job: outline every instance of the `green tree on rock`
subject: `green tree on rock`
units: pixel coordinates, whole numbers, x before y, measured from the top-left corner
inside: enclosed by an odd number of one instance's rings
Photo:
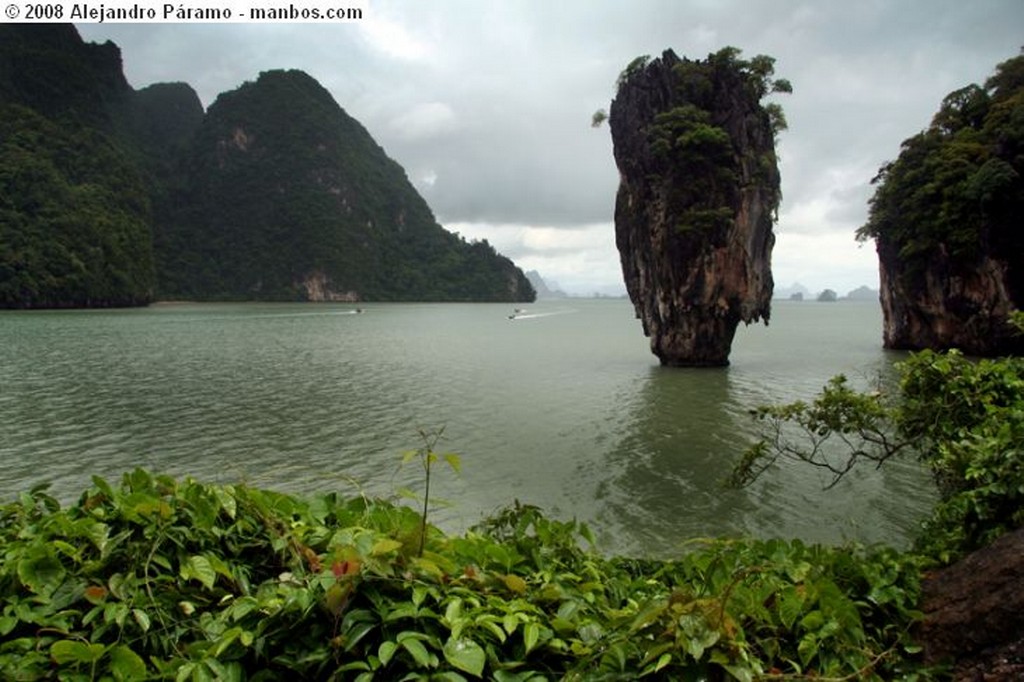
[[[876,240],[883,276],[882,305],[886,315],[886,346],[901,348],[945,348],[957,346],[968,353],[990,355],[1021,348],[1021,342],[1001,320],[1024,300],[1024,231],[1019,229],[1024,196],[1024,54],[1000,64],[984,86],[968,85],[947,95],[926,130],[904,141],[898,159],[883,166],[873,181],[877,189],[870,201],[868,222],[856,232],[859,241]]]

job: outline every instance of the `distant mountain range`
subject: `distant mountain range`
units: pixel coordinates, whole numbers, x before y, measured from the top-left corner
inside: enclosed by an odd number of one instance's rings
[[[535,270],[525,272],[527,277],[534,289],[538,300],[567,298],[568,294],[561,290],[555,281],[548,282],[543,278],[539,272]]]
[[[802,300],[811,301],[818,300],[828,289],[821,292],[813,292],[805,286],[799,283],[795,283],[787,287],[778,287],[774,290],[773,299],[778,300]],[[833,298],[830,294],[824,297],[830,300],[879,301],[879,290],[865,286],[861,286],[842,296],[837,295]]]
[[[470,243],[442,228],[399,164],[390,159],[359,122],[349,116],[316,80],[301,71],[269,71],[221,96],[204,112],[195,91],[185,83],[157,84],[135,92],[122,73],[120,51],[113,43],[85,44],[73,25],[0,25],[0,37],[0,307],[48,307],[141,305],[155,299],[238,300],[386,300],[531,301],[536,293],[523,272],[484,241]]]

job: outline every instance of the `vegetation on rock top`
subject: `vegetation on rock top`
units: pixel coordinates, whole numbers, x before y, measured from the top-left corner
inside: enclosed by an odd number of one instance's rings
[[[885,342],[888,347],[911,349],[956,347],[971,354],[990,356],[1022,352],[1024,344],[1004,323],[1005,316],[1024,302],[1024,235],[1020,228],[1020,216],[1024,208],[1024,54],[999,64],[984,86],[969,85],[946,96],[927,129],[903,142],[898,159],[883,166],[873,181],[876,186],[867,223],[858,230],[858,239],[876,241],[882,276],[882,300],[885,317]]]

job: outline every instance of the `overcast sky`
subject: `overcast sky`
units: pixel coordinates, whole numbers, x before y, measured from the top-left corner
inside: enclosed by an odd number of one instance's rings
[[[536,269],[572,294],[624,292],[614,241],[613,206],[618,181],[608,128],[592,129],[590,114],[609,105],[618,73],[636,56],[672,49],[681,56],[700,59],[728,44],[740,48],[746,58],[765,53],[776,58],[776,76],[792,81],[793,94],[777,96],[790,124],[779,140],[783,195],[772,265],[777,289],[799,282],[814,292],[830,287],[842,294],[861,285],[878,286],[877,261],[872,244],[858,246],[852,234],[865,221],[871,180],[881,165],[898,154],[901,141],[925,128],[946,94],[969,83],[985,81],[999,62],[1018,55],[1024,42],[1024,2],[1018,0],[856,0],[801,2],[793,0],[536,0],[372,0],[363,22],[331,25],[299,24],[78,24],[79,32],[88,41],[114,40],[122,49],[126,78],[137,89],[155,82],[188,81],[205,104],[270,68],[299,68],[318,79],[403,167],[445,228],[469,238],[485,238],[525,270]]]

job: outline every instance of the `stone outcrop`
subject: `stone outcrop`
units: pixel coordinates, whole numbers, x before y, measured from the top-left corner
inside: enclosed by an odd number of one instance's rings
[[[780,196],[780,180],[774,148],[774,130],[771,118],[759,102],[765,91],[729,48],[701,62],[682,60],[669,49],[658,60],[633,62],[622,76],[608,116],[620,178],[615,211],[616,240],[627,289],[655,355],[667,366],[726,366],[737,324],[769,319],[773,283],[770,266],[774,236],[772,228]]]
[[[948,93],[928,128],[902,142],[897,160],[883,164],[872,183],[877,188],[869,202],[869,219],[857,232],[859,240],[875,239],[879,259],[885,347],[905,350],[958,348],[966,354],[984,356],[1017,355],[1024,352],[1024,337],[1006,321],[1009,314],[1024,304],[1024,232],[1020,228],[1024,199],[1024,119],[1019,114],[1024,108],[1024,54],[1001,63],[984,85],[972,84]]]
[[[1007,323],[1008,316],[1016,308],[1008,275],[1008,262],[988,254],[966,263],[951,257],[941,245],[935,248],[925,269],[899,256],[900,247],[881,235],[876,241],[880,267],[881,301],[883,312],[883,343],[886,348],[908,350],[957,348],[970,355],[989,356],[1021,353],[1024,349],[1024,341]],[[1003,254],[1019,260],[1020,254]]]
[[[306,275],[302,282],[302,287],[305,292],[305,300],[312,302],[356,302],[360,300],[358,292],[352,291],[339,292],[334,290],[330,279],[323,271],[314,271]]]
[[[951,664],[955,667],[953,679],[962,682],[998,682],[1024,679],[1024,578],[1024,528],[1002,536],[991,545],[969,555],[956,564],[928,576],[923,585],[922,610],[925,616],[914,637],[924,646],[925,661],[930,665]]]

